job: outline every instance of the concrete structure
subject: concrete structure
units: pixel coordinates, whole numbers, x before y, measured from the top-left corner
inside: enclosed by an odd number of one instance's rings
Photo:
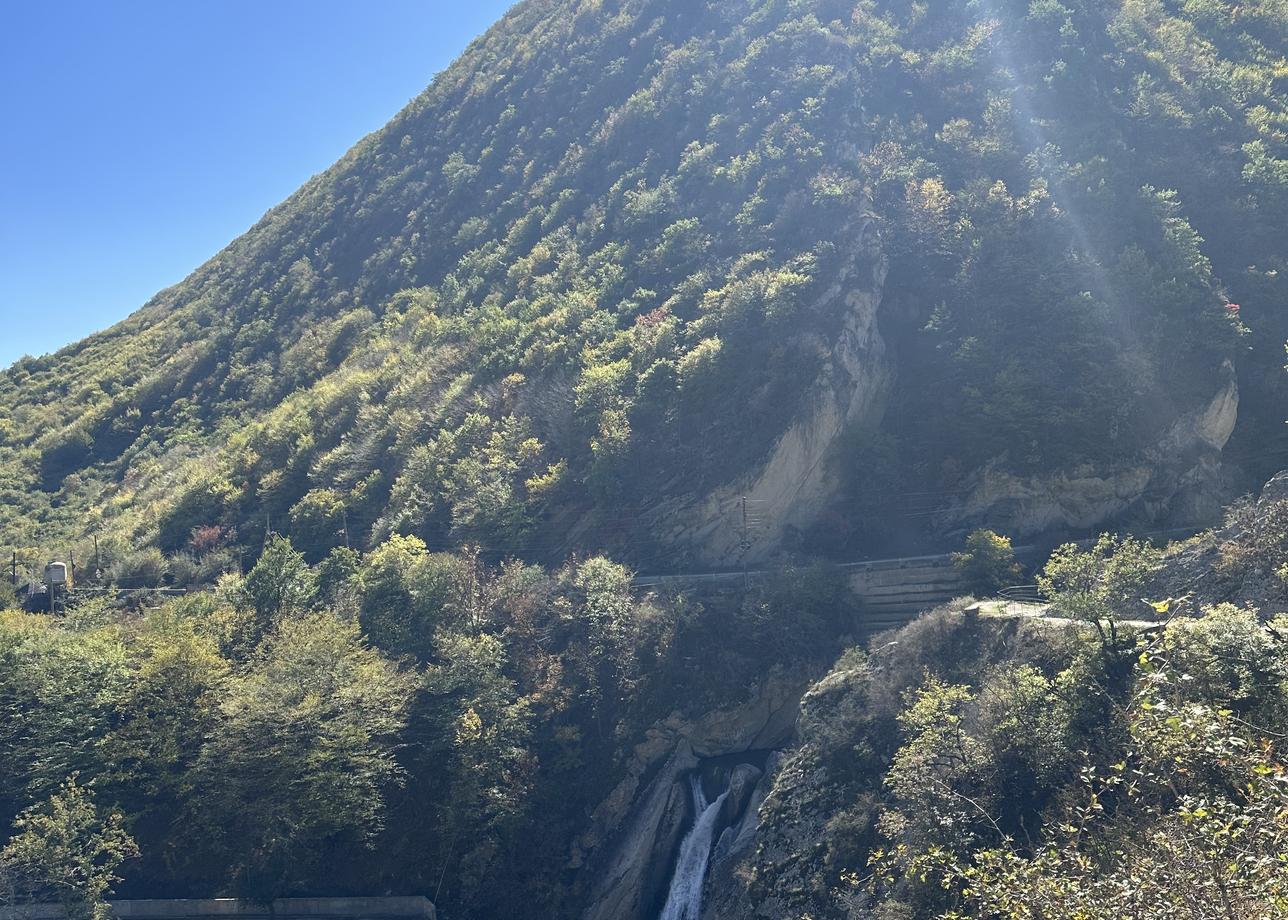
[[[58,561],[52,561],[45,567],[45,581],[49,586],[70,587],[68,575],[68,567],[66,563]]]
[[[953,564],[951,554],[875,561],[843,566],[849,585],[862,602],[863,628],[870,633],[904,625],[925,611],[968,593],[960,573]]]
[[[274,900],[270,905],[235,899],[215,899],[125,900],[109,902],[112,916],[118,920],[436,920],[436,912],[432,903],[424,897],[354,897],[350,898],[287,898]],[[60,904],[38,904],[0,907],[0,920],[64,920],[66,913]]]
[[[833,567],[843,576],[862,603],[863,615],[862,629],[869,633],[903,625],[922,612],[967,593],[961,575],[953,564],[951,554],[884,559],[844,564]],[[638,576],[633,583],[637,589],[661,588],[706,590],[718,593],[739,591],[747,580],[755,581],[771,574],[773,570],[755,570],[747,573],[727,572],[680,575]]]

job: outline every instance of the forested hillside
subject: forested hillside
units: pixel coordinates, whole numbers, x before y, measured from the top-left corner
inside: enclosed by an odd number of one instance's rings
[[[549,571],[515,562],[493,569],[474,555],[430,554],[417,538],[395,538],[364,557],[340,551],[316,567],[277,537],[247,575],[139,614],[85,602],[65,617],[0,612],[0,820],[14,829],[0,853],[0,903],[60,900],[87,917],[109,885],[128,898],[426,893],[447,917],[657,918],[679,836],[695,815],[650,805],[689,776],[737,788],[746,813],[718,841],[701,917],[711,920],[773,918],[1089,917],[1288,917],[1288,778],[1281,747],[1288,726],[1287,501],[1282,478],[1257,503],[1233,509],[1227,527],[1163,550],[1129,538],[1058,548],[1038,574],[1049,612],[958,601],[863,645],[865,612],[827,569],[785,570],[725,596],[636,595],[626,570],[601,556]]]
[[[445,548],[476,540],[489,550],[557,560],[570,549],[610,547],[643,564],[673,563],[689,553],[728,563],[738,553],[710,533],[731,527],[735,497],[763,486],[774,502],[755,554],[784,546],[836,552],[988,519],[1028,532],[1128,515],[1158,520],[1211,510],[1222,482],[1218,459],[1238,412],[1237,455],[1258,476],[1280,450],[1284,207],[1283,15],[1273,3],[978,4],[590,2],[522,2],[407,109],[186,280],[113,329],[47,358],[24,359],[0,377],[0,531],[18,546],[67,549],[95,533],[114,559],[141,545],[192,552],[197,528],[252,559],[267,530],[289,533],[311,558],[404,533]],[[792,426],[818,437],[803,458],[770,456]]]
[[[681,887],[710,919],[1288,916],[1282,740],[1288,728],[1288,485],[1276,478],[1261,497],[1220,508],[1288,462],[1283,347],[1288,334],[1288,8],[1279,0],[943,0],[525,0],[392,120],[184,281],[111,330],[0,373],[0,544],[15,547],[17,593],[0,596],[0,904],[61,899],[76,917],[94,916],[108,887],[130,897],[425,894],[444,917],[654,920]],[[1034,575],[1046,607],[956,604],[883,636],[833,560],[959,547],[966,532],[988,592]],[[1170,549],[1119,536],[1066,545],[1025,573],[1004,534],[1046,545],[1104,529],[1217,525]],[[53,556],[78,563],[64,610],[21,613],[25,586]],[[742,577],[647,591],[632,574],[738,566]]]
[[[680,713],[690,718],[755,695],[756,685],[802,675],[835,657],[855,623],[855,606],[840,581],[818,571],[785,572],[745,595],[701,602],[685,597],[636,596],[625,569],[600,556],[551,570],[515,563],[494,569],[472,555],[430,554],[417,538],[395,538],[363,558],[340,551],[316,568],[278,537],[246,577],[226,577],[214,593],[197,593],[138,614],[90,601],[64,617],[0,611],[0,863],[0,907],[25,899],[82,901],[89,877],[111,878],[113,863],[95,842],[113,827],[128,842],[118,893],[135,898],[401,893],[430,895],[447,917],[573,917],[596,880],[585,859],[597,855],[590,817],[628,772],[633,749],[657,722]]]

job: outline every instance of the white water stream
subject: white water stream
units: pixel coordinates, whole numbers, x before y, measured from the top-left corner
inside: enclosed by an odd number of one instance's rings
[[[689,777],[696,819],[694,825],[682,841],[667,901],[659,920],[699,920],[704,882],[711,853],[716,823],[723,803],[728,794],[728,789],[713,802],[707,803],[700,777],[696,775]]]

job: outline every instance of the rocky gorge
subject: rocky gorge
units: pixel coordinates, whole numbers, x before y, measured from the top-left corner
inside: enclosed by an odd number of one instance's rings
[[[790,675],[772,674],[746,703],[717,710],[691,721],[675,714],[649,730],[645,741],[636,747],[625,778],[593,815],[593,828],[578,841],[573,864],[584,865],[597,881],[583,920],[653,920],[664,909],[686,835],[701,816],[697,802],[719,801],[706,832],[713,871],[719,871],[751,845],[755,835],[759,805],[767,794],[780,754],[795,738],[800,700],[810,680],[803,674]],[[694,792],[694,783],[707,790],[700,799]]]

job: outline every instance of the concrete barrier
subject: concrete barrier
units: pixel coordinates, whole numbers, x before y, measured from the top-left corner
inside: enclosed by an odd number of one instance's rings
[[[284,898],[265,904],[236,899],[190,899],[122,900],[109,902],[111,915],[119,920],[218,920],[225,917],[234,920],[437,920],[434,905],[425,897],[352,897],[348,898]],[[0,920],[64,920],[66,912],[59,904],[34,904],[0,907]]]

